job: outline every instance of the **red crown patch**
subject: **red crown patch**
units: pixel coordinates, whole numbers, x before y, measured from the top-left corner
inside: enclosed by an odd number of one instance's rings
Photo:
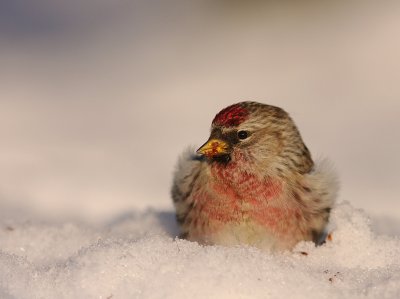
[[[239,125],[247,119],[248,119],[249,115],[249,114],[248,110],[243,107],[239,104],[236,104],[229,106],[220,111],[215,117],[212,123],[215,125],[228,127],[237,126]]]

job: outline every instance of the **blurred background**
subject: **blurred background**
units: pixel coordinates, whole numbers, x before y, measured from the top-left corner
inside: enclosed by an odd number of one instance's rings
[[[207,138],[212,117],[223,107],[242,100],[252,100],[280,106],[292,115],[314,157],[330,157],[340,174],[342,187],[340,197],[374,216],[400,220],[400,157],[400,1],[342,1],[162,0],[0,0],[0,209],[23,210],[48,217],[77,217],[90,221],[108,219],[119,213],[151,207],[172,210],[169,191],[175,161],[186,145],[201,145]]]

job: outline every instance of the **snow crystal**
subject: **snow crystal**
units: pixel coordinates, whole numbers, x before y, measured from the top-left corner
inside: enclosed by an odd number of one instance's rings
[[[3,218],[0,222],[0,298],[196,298],[400,298],[400,239],[396,236],[386,236],[374,232],[367,216],[347,203],[340,203],[332,212],[332,238],[318,248],[311,243],[302,241],[292,252],[270,254],[251,247],[241,246],[232,247],[206,246],[176,238],[177,230],[172,212],[151,210],[126,214],[101,225],[90,225],[75,221],[67,223],[46,222],[33,219],[20,221]]]

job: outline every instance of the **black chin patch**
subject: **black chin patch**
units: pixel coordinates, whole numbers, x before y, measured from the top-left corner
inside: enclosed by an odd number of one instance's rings
[[[202,162],[206,160],[206,157],[203,155],[194,155],[194,153],[191,157],[191,160]]]
[[[230,162],[231,158],[229,154],[226,154],[222,155],[218,155],[213,157],[212,160],[214,162],[220,163],[223,164],[228,164],[226,163]]]

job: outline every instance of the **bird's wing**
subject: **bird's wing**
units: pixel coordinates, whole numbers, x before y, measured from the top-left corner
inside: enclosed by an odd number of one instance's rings
[[[171,195],[176,209],[176,216],[178,224],[182,226],[185,219],[192,206],[191,195],[196,182],[199,177],[202,165],[204,162],[202,158],[194,154],[195,152],[193,148],[187,148],[180,157],[177,164],[173,177],[173,182],[171,191]]]
[[[316,209],[328,208],[332,207],[338,194],[339,188],[339,182],[337,174],[331,162],[327,159],[323,159],[316,161],[314,168],[310,173],[306,174],[307,179],[311,184],[313,186],[313,190],[319,199],[319,205]]]
[[[327,229],[326,227],[328,223],[331,210],[335,202],[339,188],[339,183],[337,175],[332,165],[329,160],[324,159],[316,162],[313,170],[304,176],[307,182],[307,185],[312,188],[306,190],[309,191],[308,196],[303,197],[309,200],[305,203],[308,214],[309,224],[311,231],[313,241],[318,245],[324,242],[327,233]]]

